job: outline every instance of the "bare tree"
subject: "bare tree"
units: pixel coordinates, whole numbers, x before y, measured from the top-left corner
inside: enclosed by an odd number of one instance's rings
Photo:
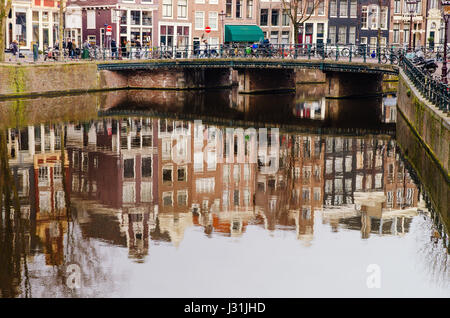
[[[2,62],[5,60],[5,56],[4,51],[5,51],[6,31],[6,24],[8,15],[11,8],[12,2],[12,0],[0,0],[0,62]]]
[[[59,24],[58,28],[59,42],[59,54],[60,52],[59,59],[61,61],[63,61],[64,57],[63,44],[64,21],[64,9],[66,0],[60,0],[59,3]]]
[[[281,0],[283,11],[283,13],[287,15],[293,27],[294,37],[295,44],[298,44],[298,34],[299,30],[303,23],[309,20],[321,3],[325,4],[324,3],[325,0]]]

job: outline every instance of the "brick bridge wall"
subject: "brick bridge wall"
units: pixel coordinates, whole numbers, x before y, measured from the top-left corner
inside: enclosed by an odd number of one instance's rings
[[[324,73],[320,70],[306,69],[289,69],[275,68],[261,69],[231,68],[227,67],[206,69],[200,68],[191,68],[181,69],[165,68],[149,70],[122,70],[118,71],[98,70],[96,63],[56,63],[41,65],[0,65],[0,97],[8,97],[55,93],[62,94],[67,93],[117,89],[124,88],[175,89],[197,89],[238,86],[241,93],[253,93],[282,90],[295,90],[297,83],[323,82],[328,83],[329,87],[326,93],[328,97],[346,97],[356,94],[369,94],[379,92],[379,85],[381,81],[381,76],[373,74],[339,73],[334,72]]]

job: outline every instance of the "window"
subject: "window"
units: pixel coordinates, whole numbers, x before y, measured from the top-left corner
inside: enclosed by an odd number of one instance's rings
[[[200,178],[196,180],[196,192],[199,193],[213,193],[215,188],[215,178],[211,177],[213,178]]]
[[[253,0],[247,0],[247,18],[251,19],[252,17],[253,19]]]
[[[267,26],[268,24],[268,9],[261,9],[260,20],[260,25],[263,26]]]
[[[218,28],[218,12],[209,12],[209,25],[212,30],[217,30]]]
[[[163,192],[163,206],[172,206],[173,204],[173,192]]]
[[[383,7],[381,8],[380,17],[380,27],[381,29],[385,29],[387,28],[388,14],[388,9],[387,7]]]
[[[162,16],[165,17],[172,17],[172,0],[163,0],[162,5]]]
[[[290,19],[287,13],[285,12],[283,12],[282,17],[282,26],[289,26],[290,24]]]
[[[87,13],[87,29],[96,29],[96,17],[95,10],[88,10]]]
[[[177,46],[180,47],[186,46],[189,45],[189,26],[177,26]],[[180,144],[182,143],[179,144],[184,146],[183,147],[179,149],[184,153],[184,156],[186,156],[186,149],[187,145],[186,143]]]
[[[399,43],[400,39],[400,34],[399,30],[400,28],[398,23],[395,23],[393,29],[393,43]]]
[[[177,181],[179,181],[183,182],[187,180],[186,169],[186,167],[178,167],[177,172]]]
[[[280,10],[272,10],[271,20],[271,24],[272,26],[276,26],[278,25],[279,11]]]
[[[187,206],[187,194],[188,196],[187,190],[182,190],[177,192],[177,201],[179,206]]]
[[[129,12],[131,13],[131,25],[139,25],[141,24],[140,19],[141,21],[141,11],[133,11]]]
[[[370,28],[373,29],[377,29],[378,27],[378,7],[376,6],[372,6],[370,12],[371,19],[370,20]]]
[[[233,171],[233,175],[234,179],[236,182],[239,181],[240,177],[240,166],[238,165],[234,165]]]
[[[320,0],[318,4],[317,13],[319,16],[323,16],[325,13],[325,0]]]
[[[231,17],[232,15],[232,0],[226,0],[226,17]]]
[[[394,13],[400,13],[401,11],[401,4],[400,0],[394,0]]]
[[[270,42],[273,44],[278,44],[278,31],[271,31],[270,36]]]
[[[152,24],[152,12],[150,11],[142,11],[142,25],[147,25],[151,26]]]
[[[141,182],[141,202],[151,202],[152,200],[152,182]]]
[[[307,4],[307,8],[306,13],[309,15],[313,13],[314,9],[314,1],[312,0],[306,0],[308,1]]]
[[[377,37],[370,37],[370,45],[371,49],[375,49],[377,45]],[[369,160],[367,162],[368,167],[366,168],[370,169],[371,167],[372,161],[370,157]]]
[[[330,0],[330,16],[332,17],[336,17],[337,15],[337,0]]]
[[[335,44],[336,40],[336,26],[329,26],[328,35],[328,37],[330,44]]]
[[[178,0],[177,13],[178,18],[187,18],[187,0]]]
[[[239,190],[234,190],[233,201],[234,205],[237,206],[239,205]]]
[[[172,181],[172,167],[164,167],[162,172],[163,176],[163,183],[171,183]]]
[[[350,17],[355,18],[357,17],[357,0],[351,0],[350,5]]]
[[[281,40],[281,44],[289,44],[289,31],[282,31]]]
[[[196,11],[195,14],[195,29],[198,30],[203,30],[204,28],[204,12],[202,11]]]
[[[409,24],[405,24],[404,27],[404,33],[403,40],[404,38],[404,43],[408,43],[409,41]]]
[[[351,44],[355,44],[356,36],[356,27],[354,26],[350,26],[349,29],[349,41],[347,41]]]
[[[361,28],[363,29],[367,29],[368,27],[367,20],[368,16],[367,8],[368,7],[364,6],[361,11]]]
[[[236,18],[242,18],[242,0],[236,0]]]
[[[228,165],[224,165],[223,168],[223,179],[224,183],[228,183],[230,179],[230,166]]]
[[[340,17],[347,17],[348,13],[348,0],[340,0]]]
[[[134,158],[130,159],[124,159],[124,178],[134,178]]]
[[[142,159],[142,168],[141,166],[142,177],[151,177],[152,175],[152,158],[150,157],[145,157],[143,158]]]

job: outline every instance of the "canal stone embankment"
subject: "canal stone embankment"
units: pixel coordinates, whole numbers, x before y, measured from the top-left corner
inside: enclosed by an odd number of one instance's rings
[[[405,74],[400,69],[397,98],[397,103],[398,109],[412,130],[419,138],[423,145],[430,153],[436,162],[448,176],[450,161],[450,118],[436,107],[426,100],[412,84]]]

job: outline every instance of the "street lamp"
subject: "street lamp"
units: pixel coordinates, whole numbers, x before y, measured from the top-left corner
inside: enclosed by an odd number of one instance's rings
[[[444,46],[444,54],[443,59],[442,74],[441,78],[443,83],[447,84],[447,35],[448,23],[450,16],[450,1],[442,0],[441,2],[443,10],[443,15],[445,24],[444,35],[444,42],[443,40]]]
[[[410,14],[410,18],[409,37],[409,41],[408,52],[411,52],[412,50],[412,31],[413,25],[412,18],[414,13],[416,12],[417,8],[418,1],[416,0],[407,0],[406,3]]]
[[[220,11],[222,12],[217,15],[220,17],[222,29],[221,35],[222,39],[222,43],[220,44],[224,44],[225,39],[224,28],[224,19],[226,15],[223,10]]]

